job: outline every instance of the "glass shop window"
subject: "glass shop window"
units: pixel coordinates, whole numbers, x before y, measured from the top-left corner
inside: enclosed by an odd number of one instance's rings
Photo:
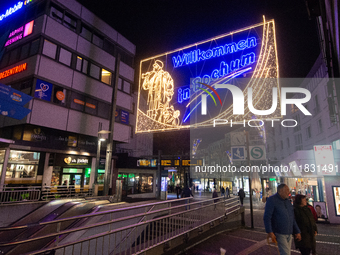
[[[71,102],[70,107],[73,109],[81,111],[84,111],[85,101],[85,96],[82,95],[74,92],[72,92],[71,97]]]
[[[19,151],[15,150],[11,150],[7,167],[6,176],[6,178],[35,178],[37,174],[38,166],[40,155],[41,154],[37,152]]]

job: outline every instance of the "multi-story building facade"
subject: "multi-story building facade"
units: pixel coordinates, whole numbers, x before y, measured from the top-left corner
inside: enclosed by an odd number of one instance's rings
[[[340,181],[340,176],[338,168],[340,161],[340,131],[339,126],[332,117],[330,113],[328,91],[327,86],[329,79],[326,65],[321,55],[320,55],[308,75],[302,82],[300,87],[307,89],[311,94],[311,99],[304,105],[311,114],[310,116],[306,115],[294,105],[287,110],[287,114],[283,119],[294,119],[296,124],[295,127],[285,127],[277,124],[267,138],[267,156],[270,163],[285,166],[292,171],[286,172],[278,172],[278,177],[289,186],[293,192],[304,194],[311,198],[316,202],[325,202],[325,210],[331,222],[335,223],[339,222],[340,211],[337,191]],[[302,94],[295,94],[293,98],[300,98],[305,96]],[[327,160],[324,162],[318,158],[318,154]],[[323,171],[327,169],[333,168],[333,171]],[[295,125],[292,121],[290,125]]]
[[[113,141],[117,148],[129,149],[129,145],[121,145],[131,142],[133,146],[148,146],[151,155],[152,149],[146,137],[138,138],[134,137],[135,113],[135,106],[133,93],[135,45],[75,0],[37,0],[24,2],[19,1],[17,6],[8,6],[17,10],[0,21],[2,29],[0,63],[0,82],[33,97],[25,107],[32,111],[20,121],[6,116],[0,116],[0,145],[1,185],[59,185],[67,181],[85,187],[93,184],[95,176],[96,156],[99,128],[108,131],[110,127],[111,113],[116,109],[114,126]],[[100,162],[97,182],[101,183],[104,175],[104,167]],[[105,143],[103,143],[101,157],[105,157]],[[25,67],[18,72],[18,66]],[[144,151],[135,147],[134,151]]]

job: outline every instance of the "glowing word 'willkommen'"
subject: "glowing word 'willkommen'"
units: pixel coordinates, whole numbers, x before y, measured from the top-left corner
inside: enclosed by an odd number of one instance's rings
[[[194,63],[196,63],[202,60],[207,60],[211,58],[219,57],[227,54],[231,54],[239,51],[255,47],[257,46],[256,38],[254,37],[250,37],[245,40],[241,40],[237,43],[234,42],[220,46],[204,51],[202,51],[199,49],[191,51],[188,53],[183,53],[182,55],[174,56],[172,58],[174,67],[176,68],[184,65],[188,65]]]
[[[142,86],[144,90],[148,90],[148,96],[147,103],[149,106],[149,110],[147,110],[147,116],[154,120],[165,124],[174,125],[178,126],[179,122],[180,111],[175,109],[170,103],[172,99],[174,92],[174,83],[172,78],[170,74],[163,70],[163,62],[156,60],[153,65],[153,69],[151,72],[143,73],[141,78],[145,80],[144,81]]]

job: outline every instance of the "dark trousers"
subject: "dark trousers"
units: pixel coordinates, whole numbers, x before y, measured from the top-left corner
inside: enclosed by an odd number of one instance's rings
[[[304,248],[300,247],[299,249],[302,255],[310,255],[310,254],[312,250],[311,248]]]
[[[241,205],[243,205],[243,199],[245,198],[241,197],[240,198]]]

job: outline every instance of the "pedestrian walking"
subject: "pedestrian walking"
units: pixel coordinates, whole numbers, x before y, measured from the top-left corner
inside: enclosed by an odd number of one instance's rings
[[[265,209],[263,220],[267,234],[267,239],[271,238],[272,242],[276,242],[277,241],[280,254],[283,255],[291,255],[291,250],[292,234],[294,234],[297,241],[301,240],[300,230],[295,220],[294,213],[294,209],[289,199],[289,187],[284,184],[280,184],[277,188],[277,193],[267,199]]]
[[[243,189],[241,188],[240,187],[238,194],[242,207],[243,205],[243,200],[245,197],[245,193]]]
[[[316,254],[316,242],[317,228],[314,217],[311,211],[308,207],[307,203],[306,196],[299,194],[295,196],[294,209],[295,219],[299,228],[301,232],[301,240],[299,241],[295,240],[295,247],[299,249],[302,255],[309,255],[312,251],[312,254]]]
[[[179,184],[176,185],[176,190],[177,198],[178,200],[180,193],[181,195],[181,189],[179,185]]]
[[[230,190],[228,186],[226,188],[226,197],[229,198],[230,198]]]
[[[224,196],[225,199],[225,190],[223,186],[221,188],[221,196]]]
[[[212,198],[217,198],[218,196],[217,190],[215,188],[212,195]],[[214,199],[214,210],[216,210],[216,204],[218,201],[218,199]]]
[[[189,198],[190,196],[194,197],[191,190],[190,189],[187,185],[186,185],[181,194],[181,198]],[[186,204],[189,204],[189,199],[187,199],[186,202]],[[190,210],[190,205],[188,208],[186,205],[186,211],[189,207]]]

